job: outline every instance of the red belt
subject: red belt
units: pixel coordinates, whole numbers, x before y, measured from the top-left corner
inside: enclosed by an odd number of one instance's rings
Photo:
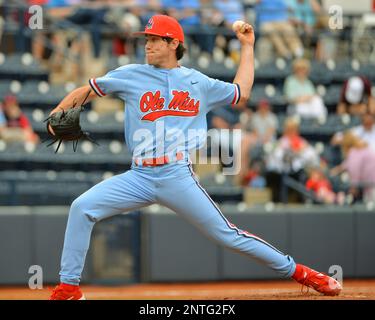
[[[185,157],[184,156],[183,152],[177,152],[176,155],[175,159],[170,159],[168,155],[163,156],[155,158],[145,158],[147,159],[135,158],[134,161],[135,165],[138,166],[142,166],[151,167],[164,165],[173,162],[181,160]]]

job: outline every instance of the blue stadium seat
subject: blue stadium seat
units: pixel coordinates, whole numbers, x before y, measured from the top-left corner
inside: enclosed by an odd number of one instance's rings
[[[286,77],[292,73],[291,64],[290,62],[283,60],[272,62],[264,65],[260,65],[257,69],[255,73],[255,81],[258,83],[272,83],[276,85],[281,85]]]
[[[261,99],[267,99],[273,107],[273,111],[276,113],[285,112],[286,107],[287,103],[284,96],[281,88],[270,83],[268,84],[255,84],[253,86],[249,103],[250,103],[250,106],[255,107]]]
[[[375,64],[366,64],[364,65],[363,66],[363,70],[362,72],[364,76],[366,76],[371,82],[373,86],[375,83]]]
[[[7,94],[11,93],[11,81],[9,80],[0,80],[0,100],[2,100]]]
[[[341,89],[342,89],[342,85],[338,84],[334,84],[330,86],[329,86],[327,90],[327,92],[324,97],[324,103],[325,103],[327,107],[336,107],[340,99]]]
[[[64,86],[60,85],[53,85],[43,82],[33,80],[24,82],[22,89],[19,95],[18,94],[20,104],[24,106],[33,105],[31,106],[37,105],[43,108],[51,108],[58,104],[67,94]],[[43,92],[43,86],[46,89]]]
[[[327,85],[331,83],[332,79],[332,75],[330,71],[324,63],[316,61],[312,61],[311,66],[309,78],[315,85],[319,85],[319,84],[323,85]]]
[[[31,80],[43,80],[48,81],[48,71],[45,69],[36,61],[33,58],[30,54],[13,54],[11,55],[6,55],[5,60],[0,66],[0,79],[10,79],[22,81]]]
[[[364,74],[366,71],[366,66],[359,63],[350,59],[343,59],[345,60],[338,61],[335,68],[334,69],[330,71],[332,77],[332,81],[336,83],[341,83],[341,84],[351,76],[360,75]]]

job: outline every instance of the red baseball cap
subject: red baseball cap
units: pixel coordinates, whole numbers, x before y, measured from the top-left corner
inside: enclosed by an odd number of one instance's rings
[[[261,107],[270,107],[269,101],[267,99],[263,98],[259,100],[258,105],[259,109]]]
[[[133,33],[134,36],[143,35],[154,35],[162,37],[166,37],[174,39],[178,39],[182,44],[184,41],[184,33],[183,29],[179,23],[175,18],[165,15],[153,15],[149,20],[143,32],[137,32]]]
[[[9,94],[4,97],[4,106],[7,106],[5,107],[12,105],[17,102],[17,100],[16,96],[12,95],[13,94]]]

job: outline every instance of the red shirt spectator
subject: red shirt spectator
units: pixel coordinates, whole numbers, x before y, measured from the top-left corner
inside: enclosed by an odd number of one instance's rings
[[[6,140],[13,141],[20,140],[26,142],[38,143],[39,137],[35,134],[29,121],[26,116],[21,110],[18,104],[16,96],[11,95],[7,95],[4,99],[3,107],[4,115],[6,121],[7,133]]]
[[[30,122],[24,114],[22,114],[17,118],[13,119],[9,119],[6,115],[5,117],[7,121],[7,127],[16,127],[24,129],[31,128]]]
[[[326,179],[324,179],[312,177],[313,178],[308,179],[306,183],[306,188],[315,192],[316,193],[323,189],[326,190],[332,191],[332,187],[330,182]]]
[[[31,127],[30,123],[26,116],[22,113],[18,106],[16,97],[12,95],[7,95],[4,99],[4,109],[5,113],[4,114],[7,121],[7,127],[11,127],[15,128],[16,127],[24,129],[32,128]]]
[[[334,203],[343,204],[345,199],[345,195],[341,192],[337,194],[334,193],[330,182],[325,175],[321,168],[312,168],[309,173],[309,178],[306,182],[306,189],[313,191],[315,195],[318,199],[324,203]]]
[[[47,4],[49,0],[29,0],[27,1],[29,5],[43,5]]]

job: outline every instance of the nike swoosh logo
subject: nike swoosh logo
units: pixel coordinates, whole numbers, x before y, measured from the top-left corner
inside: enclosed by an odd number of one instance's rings
[[[192,86],[193,85],[198,83],[198,81],[191,81]]]

